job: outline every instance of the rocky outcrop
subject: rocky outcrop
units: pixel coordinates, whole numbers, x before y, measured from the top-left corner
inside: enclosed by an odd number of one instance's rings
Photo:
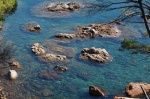
[[[105,94],[99,87],[95,86],[89,86],[89,94],[93,96],[105,96]]]
[[[10,65],[13,67],[20,69],[22,68],[19,62],[13,61],[9,63],[11,64]]]
[[[142,83],[142,82],[141,83],[133,83],[133,82],[130,83],[126,86],[126,93],[127,93],[127,95],[129,95],[130,97],[138,97],[144,95],[143,89],[146,91],[147,94],[150,93],[150,84],[147,83]],[[144,88],[142,89],[142,88]]]
[[[93,48],[85,48],[81,51],[80,58],[85,59],[86,59],[97,62],[101,63],[105,63],[109,61],[110,61],[111,57],[108,52],[104,49],[92,47]]]
[[[55,68],[56,70],[63,71],[67,71],[69,69],[67,67],[63,66],[58,66],[58,64]]]
[[[46,60],[55,61],[62,61],[66,60],[67,57],[64,55],[59,55],[49,53],[47,54],[46,54],[42,57]]]
[[[9,70],[8,75],[8,76],[10,80],[14,80],[17,79],[18,75],[16,71],[14,70]]]
[[[31,48],[33,53],[35,53],[37,55],[42,55],[46,53],[46,52],[43,46],[38,43],[34,43]]]
[[[40,32],[41,31],[41,27],[38,23],[34,22],[29,22],[31,23],[27,23],[25,26],[26,30],[30,31],[31,32]]]
[[[91,24],[93,25],[85,26],[81,26],[76,29],[77,30],[76,33],[72,34],[63,33],[59,33],[55,35],[53,35],[57,38],[64,38],[68,39],[81,38],[86,38],[101,37],[118,37],[121,33],[117,28],[116,26],[109,24]]]
[[[51,3],[46,5],[46,9],[47,7],[48,11],[57,12],[70,11],[75,11],[76,10],[81,8],[79,7],[81,7],[79,3],[75,2],[63,3],[65,2],[59,2],[57,3]]]

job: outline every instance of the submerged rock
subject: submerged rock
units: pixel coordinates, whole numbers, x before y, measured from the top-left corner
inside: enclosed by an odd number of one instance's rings
[[[89,94],[93,96],[105,96],[105,92],[102,91],[104,90],[100,90],[102,89],[96,86],[89,86]]]
[[[116,96],[112,99],[141,99],[139,98],[135,98],[123,97],[118,97]]]
[[[19,62],[13,61],[9,63],[11,64],[10,65],[16,68],[22,69],[20,68],[22,68]]]
[[[85,48],[81,51],[80,58],[85,59],[92,60],[90,61],[95,61],[101,63],[105,63],[109,61],[110,61],[111,57],[108,52],[104,49],[92,47],[93,48]]]
[[[101,37],[118,37],[121,33],[117,28],[116,26],[109,24],[91,24],[93,25],[85,26],[81,26],[76,29],[77,30],[76,33],[72,34],[63,33],[59,33],[55,35],[53,35],[57,38],[64,38],[68,39],[81,38],[86,38]]]
[[[8,76],[10,80],[14,80],[17,79],[18,75],[16,71],[14,70],[9,70],[8,75]]]
[[[64,55],[58,55],[50,53],[46,54],[42,57],[46,60],[55,61],[63,61],[67,59],[68,58]]]
[[[63,3],[65,2],[59,2],[57,3],[53,3],[47,4],[46,9],[47,7],[48,11],[58,12],[69,11],[74,11],[78,9],[80,9],[80,7],[81,7],[79,3],[75,2]]]
[[[35,53],[37,55],[41,55],[46,53],[46,52],[43,46],[38,43],[34,43],[31,48],[33,53]]]
[[[126,93],[127,93],[127,95],[129,95],[130,97],[139,97],[139,96],[143,96],[144,95],[143,89],[146,91],[147,94],[149,94],[150,93],[150,84],[147,83],[142,83],[141,81],[140,83],[137,82],[137,83],[134,83],[132,82],[130,83],[126,86]],[[144,88],[142,89],[142,88]]]

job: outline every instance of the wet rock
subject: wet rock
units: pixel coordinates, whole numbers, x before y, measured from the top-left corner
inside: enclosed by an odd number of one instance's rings
[[[10,65],[16,68],[21,69],[22,68],[19,62],[13,61],[14,62],[10,62]]]
[[[89,86],[89,94],[93,96],[105,96],[105,94],[99,87],[95,86]]]
[[[69,69],[67,67],[63,66],[58,66],[58,65],[54,68],[57,70],[63,71],[67,71]]]
[[[61,33],[53,35],[57,38],[63,38],[72,39],[76,38],[76,35],[74,34],[70,34]]]
[[[135,98],[123,97],[118,97],[116,96],[112,99],[141,99],[139,98]]]
[[[92,47],[93,48],[85,48],[81,51],[80,58],[85,59],[86,59],[97,62],[101,63],[105,63],[109,61],[110,61],[111,57],[108,52],[104,49]]]
[[[68,58],[64,55],[60,55],[48,53],[49,54],[46,54],[42,57],[46,60],[53,61],[63,61],[67,59]]]
[[[0,93],[0,99],[7,99],[7,97],[6,92],[2,91]]]
[[[48,96],[52,95],[52,93],[49,89],[45,89],[42,91],[42,95],[45,97],[49,97]]]
[[[81,7],[79,3],[75,2],[63,3],[65,2],[59,2],[57,3],[51,3],[46,5],[46,7],[48,10],[49,11],[57,12],[70,11],[74,11],[78,9],[80,9],[80,7]]]
[[[31,32],[40,32],[41,31],[41,27],[38,23],[34,22],[30,22],[25,25],[26,30],[30,31]]]
[[[43,46],[38,43],[34,43],[31,48],[33,53],[35,53],[37,55],[41,55],[46,53],[46,52]]]
[[[9,70],[8,75],[8,76],[10,80],[14,80],[17,79],[18,75],[16,71],[14,70]]]
[[[126,91],[127,95],[129,95],[131,97],[137,97],[145,95],[144,94],[143,89],[142,91],[142,87],[146,92],[148,95],[150,92],[150,84],[146,83],[141,83],[143,82],[137,83],[139,82],[135,83],[132,82],[130,83],[126,86]]]
[[[61,76],[55,72],[54,71],[46,70],[48,71],[41,72],[39,75],[39,77],[43,79],[48,80],[59,78],[61,78]]]

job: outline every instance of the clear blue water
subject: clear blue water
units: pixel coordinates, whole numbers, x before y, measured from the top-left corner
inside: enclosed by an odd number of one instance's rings
[[[67,32],[71,31],[77,27],[77,26],[90,24],[94,23],[98,23],[105,22],[117,15],[117,12],[107,13],[98,13],[89,17],[87,13],[79,12],[74,13],[66,17],[56,17],[58,18],[50,17],[45,17],[35,14],[36,10],[35,9],[38,5],[44,2],[53,2],[57,0],[18,0],[18,7],[15,13],[8,17],[4,22],[4,29],[1,33],[5,38],[5,39],[10,41],[16,45],[16,60],[20,62],[24,70],[16,70],[19,74],[19,78],[12,83],[8,82],[5,84],[6,89],[5,90],[12,93],[8,97],[11,99],[58,99],[96,99],[94,98],[103,99],[111,99],[116,94],[124,91],[126,86],[130,82],[145,82],[150,83],[150,69],[149,62],[150,64],[150,59],[143,59],[148,55],[138,54],[131,54],[127,51],[122,52],[118,50],[120,47],[120,43],[123,38],[131,38],[136,40],[142,43],[150,44],[150,39],[147,37],[142,37],[141,32],[145,30],[143,24],[135,24],[126,22],[123,28],[123,36],[116,38],[99,38],[79,40],[72,40],[67,43],[59,43],[60,46],[70,47],[74,49],[74,56],[69,59],[69,62],[61,63],[47,63],[40,60],[32,53],[30,48],[33,43],[38,42],[44,45],[46,41],[52,43],[57,39],[53,38],[54,34],[62,32]],[[86,47],[96,47],[105,48],[110,54],[113,58],[113,60],[106,64],[100,64],[92,62],[84,61],[79,58],[79,54],[81,50]],[[69,70],[60,74],[61,77],[59,78],[48,80],[42,79],[38,76],[42,72],[48,70],[55,72],[54,68],[57,64],[61,64],[67,66]],[[109,93],[107,97],[94,97],[90,96],[88,92],[88,87],[91,85],[97,85],[103,88]],[[23,30],[23,25],[31,21],[35,21],[41,25],[42,29],[41,33],[37,34],[33,34]],[[91,2],[94,0],[87,0],[85,1],[77,0],[76,1],[87,2]],[[45,90],[48,90],[48,95],[43,95],[46,93]],[[73,1],[75,0],[68,0]],[[64,0],[62,1],[68,1]]]

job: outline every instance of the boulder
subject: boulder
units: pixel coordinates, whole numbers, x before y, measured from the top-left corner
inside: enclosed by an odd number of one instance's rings
[[[55,61],[62,61],[66,60],[66,56],[64,55],[59,55],[48,53],[46,54],[42,57],[46,60]]]
[[[57,70],[63,71],[67,71],[69,69],[67,67],[63,66],[58,66],[58,65],[54,68]]]
[[[33,53],[35,53],[37,55],[41,55],[46,53],[46,52],[43,46],[38,43],[34,43],[31,48]]]
[[[41,31],[41,27],[38,23],[34,22],[30,22],[25,25],[26,30],[30,31],[31,32],[40,32]]]
[[[143,89],[142,91],[142,87],[146,92],[148,95],[150,92],[150,84],[146,83],[141,83],[143,82],[138,83],[140,82],[134,83],[133,82],[129,83],[126,87],[126,92],[128,96],[133,97],[137,97],[145,95],[144,94]]]
[[[105,63],[109,61],[110,61],[111,57],[108,52],[104,49],[92,47],[93,48],[85,48],[81,51],[80,56],[80,58],[85,59],[86,59],[97,62],[101,63]]]
[[[89,86],[89,94],[93,96],[105,96],[105,94],[99,87],[95,86]]]
[[[3,28],[0,24],[0,30],[4,29]]]
[[[16,71],[14,70],[9,70],[8,75],[8,76],[10,80],[14,80],[17,79],[18,75]]]
[[[22,69],[20,68],[22,68],[19,62],[13,61],[9,63],[11,64],[10,65],[16,68]]]

